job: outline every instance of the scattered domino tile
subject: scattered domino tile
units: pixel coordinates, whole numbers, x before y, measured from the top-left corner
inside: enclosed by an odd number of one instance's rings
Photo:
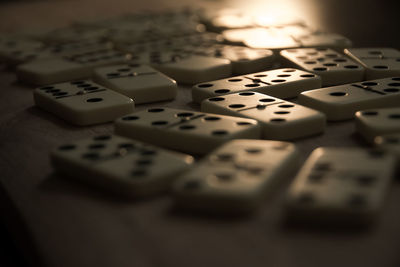
[[[131,55],[108,49],[101,50],[81,52],[61,57],[37,60],[20,65],[17,68],[17,76],[20,81],[37,85],[43,85],[67,81],[86,78],[90,77],[93,69],[97,67],[123,63],[129,60]]]
[[[319,148],[314,150],[301,169],[289,189],[287,202],[288,214],[291,218],[315,222],[336,223],[340,222],[345,223],[368,224],[374,219],[381,207],[392,177],[396,163],[393,156],[380,150],[367,150],[359,148]]]
[[[191,156],[154,147],[153,146],[115,135],[102,135],[62,145],[52,151],[51,156],[52,164],[57,171],[73,179],[77,179],[90,184],[118,194],[122,194],[126,196],[141,197],[166,191],[172,182],[181,172],[186,170],[194,160]]]
[[[213,44],[221,43],[224,41],[222,36],[223,35],[212,32],[202,32],[204,33],[195,34],[184,36],[177,37],[170,40],[180,46],[192,45],[196,45]]]
[[[299,24],[292,24],[290,25],[277,25],[272,27],[268,27],[270,31],[281,32],[291,37],[296,40],[301,36],[313,34],[316,30],[305,25]]]
[[[379,136],[378,136],[374,139],[374,143],[375,145],[378,149],[382,149],[391,153],[397,158],[397,162],[398,170],[400,170],[400,133],[396,133],[394,134],[387,134]]]
[[[40,54],[45,48],[44,44],[38,41],[19,38],[5,38],[0,40],[0,61],[12,66],[14,66],[24,61],[24,60],[28,60],[36,57],[36,54]]]
[[[400,96],[400,77],[395,77],[393,78],[387,78],[351,84],[342,85],[314,90],[302,93],[299,95],[298,102],[303,105],[319,110],[325,113],[328,120],[334,121],[352,119],[357,111],[361,110],[379,108],[392,107],[399,106]]]
[[[271,13],[267,15],[258,15],[254,16],[254,22],[257,26],[264,27],[272,28],[272,27],[280,29],[293,26],[299,26],[306,28],[306,24],[304,20],[295,16],[289,16],[282,14],[273,14]]]
[[[154,68],[175,80],[179,83],[188,84],[194,84],[207,81],[229,77],[232,72],[232,67],[230,61],[226,59],[193,55],[186,53],[178,53],[166,51],[154,51],[152,52],[143,54],[133,58],[133,63],[145,64],[149,64]]]
[[[12,50],[7,53],[5,53],[1,55],[2,59],[7,65],[11,66],[15,66],[23,63],[26,62],[43,59],[55,57],[57,56],[48,49],[41,47],[40,48],[36,48],[20,49]]]
[[[349,48],[345,49],[345,53],[353,59],[363,65],[365,69],[365,79],[368,80],[396,76],[400,76],[400,51],[396,49],[390,48]]]
[[[222,9],[212,9],[202,10],[199,13],[200,21],[205,24],[208,30],[215,32],[219,32],[226,29],[232,29],[237,28],[250,27],[254,25],[253,18],[247,14],[245,14],[240,10],[232,8],[224,8]]]
[[[204,26],[186,16],[185,20],[179,19],[178,20],[167,18],[159,18],[158,14],[151,18],[143,20],[131,21],[127,23],[119,23],[114,27],[112,28],[111,32],[107,37],[116,44],[138,43],[142,43],[165,39],[197,34],[204,32],[205,30]]]
[[[299,154],[297,149],[294,144],[286,142],[277,141],[255,140],[242,140],[233,140],[218,148],[198,163],[191,169],[180,176],[174,184],[173,189],[174,196],[177,206],[189,209],[198,209],[208,211],[227,212],[240,213],[252,211],[259,206],[265,198],[274,193],[276,186],[292,172],[298,167]]]
[[[240,14],[236,13],[237,14],[230,13],[232,14],[221,14],[214,17],[210,20],[209,27],[211,30],[219,32],[220,31],[228,29],[242,28],[249,27],[253,26],[253,20],[251,17],[244,14]]]
[[[123,95],[100,86],[90,81],[84,80],[50,85],[38,88],[34,90],[34,101],[37,106],[73,124],[80,125],[92,125],[112,121],[119,117],[132,112],[134,109],[134,103],[132,99]]]
[[[299,46],[298,44],[292,37],[285,34],[278,33],[262,32],[264,30],[262,29],[259,34],[261,35],[252,38],[248,38],[244,40],[244,45],[245,45],[251,48],[262,49],[269,49],[277,51],[284,49],[292,48],[296,48]]]
[[[263,28],[250,28],[252,29],[236,30],[230,30],[230,32],[223,32],[223,36],[229,40],[232,40],[232,37],[237,38],[243,38],[242,40],[243,44],[247,46],[252,48],[263,49],[270,49],[276,51],[289,48],[294,48],[299,47],[298,42],[291,36],[287,34],[283,31],[279,30]]]
[[[244,45],[244,40],[245,42],[246,37],[249,37],[253,35],[257,35],[259,33],[264,33],[265,31],[261,28],[239,28],[235,29],[232,29],[224,30],[221,34],[224,40],[228,43],[235,45]]]
[[[156,42],[167,38],[168,37],[163,35],[157,30],[152,29],[148,31],[138,31],[134,28],[130,28],[128,29],[118,29],[113,31],[108,37],[110,41],[116,44],[116,47],[128,47],[128,43],[130,45],[152,42]],[[133,26],[136,27],[138,26]]]
[[[194,102],[199,103],[206,98],[244,91],[253,91],[285,99],[290,98],[297,97],[301,92],[321,87],[321,79],[318,75],[300,70],[284,68],[285,69],[279,69],[239,76],[197,84],[192,89],[192,98]]]
[[[271,28],[263,32],[261,31],[258,33],[263,35],[253,35],[252,38],[248,38],[243,42],[248,46],[256,48],[269,48],[277,50],[305,47],[322,48],[330,48],[341,49],[352,46],[352,42],[344,36],[333,33],[327,33],[315,32],[309,28],[297,25],[297,28],[292,25],[290,26]]]
[[[272,49],[277,50],[289,48],[295,48],[300,46],[299,42],[296,41],[296,37],[310,34],[314,31],[302,25],[279,25],[281,26],[267,27],[258,27],[226,30],[222,32],[222,37],[228,42],[234,44],[249,45],[247,46],[255,48]]]
[[[155,43],[161,41],[183,37],[186,35],[191,35],[198,34],[197,30],[189,27],[181,31],[177,28],[173,29],[151,29],[148,31],[137,31],[137,27],[141,27],[144,25],[136,25],[132,28],[128,29],[119,29],[114,32],[109,38],[117,47],[130,49],[129,47],[136,44]]]
[[[356,130],[367,142],[372,143],[376,136],[394,133],[400,133],[400,107],[395,108],[387,108],[368,110],[364,110],[356,112],[355,116]]]
[[[220,43],[224,40],[221,35],[215,33],[205,32],[207,33],[196,34],[171,38],[168,38],[149,42],[141,43],[117,43],[116,48],[122,51],[129,53],[135,54],[144,52],[149,51],[160,51],[169,50],[182,49],[188,46],[194,46],[210,44]]]
[[[322,82],[322,86],[329,86],[361,81],[364,79],[364,68],[359,64],[341,54],[338,53],[331,49],[325,48],[298,48],[296,49],[288,49],[280,52],[281,56],[292,64],[305,70],[312,72],[321,76]]]
[[[77,40],[82,41],[101,40],[105,38],[109,32],[109,28],[87,27],[78,27],[70,26],[68,27],[55,29],[46,34],[43,38],[45,42],[55,44],[59,44],[77,41]]]
[[[356,60],[364,59],[377,59],[392,58],[396,58],[400,57],[400,51],[396,49],[392,48],[348,48],[344,50],[346,54],[352,57]]]
[[[232,67],[232,73],[237,75],[251,73],[264,70],[271,67],[274,60],[274,56],[272,51],[267,49],[254,49],[242,46],[237,46],[217,44],[204,44],[206,45],[193,44],[193,46],[187,46],[183,48],[187,52],[205,56],[221,58],[227,59],[231,61]]]
[[[4,54],[8,54],[11,51],[31,49],[39,49],[44,47],[44,44],[41,42],[24,38],[6,37],[2,37],[4,38],[0,38],[0,59]]]
[[[206,30],[204,25],[197,22],[197,21],[193,20],[189,20],[185,19],[186,20],[183,20],[171,22],[166,21],[165,23],[160,24],[159,31],[165,36],[172,38],[203,33]]]
[[[301,35],[296,38],[300,43],[302,47],[306,47],[331,48],[335,48],[341,50],[352,46],[352,41],[347,38],[339,34],[334,33],[330,33],[318,32],[317,33]]]
[[[224,58],[230,60],[232,65],[232,74],[237,75],[252,73],[259,71],[262,71],[271,67],[274,61],[274,55],[272,51],[267,49],[253,49],[245,47],[237,46],[231,46],[229,47],[225,47],[222,51],[220,56],[215,56],[219,58]]]
[[[263,94],[254,92],[243,92],[217,97],[215,97],[204,100],[201,105],[201,111],[206,112],[234,116],[246,117],[257,120],[261,127],[263,139],[284,140],[290,140],[317,134],[324,131],[326,118],[324,114],[318,111],[299,105]]]
[[[23,63],[35,60],[40,60],[48,58],[53,58],[63,56],[67,56],[70,54],[74,54],[88,52],[95,50],[108,49],[112,47],[110,43],[101,43],[97,41],[82,41],[76,42],[75,42],[45,46],[42,44],[34,42],[29,45],[25,45],[25,46],[21,44],[7,51],[0,52],[0,56],[7,64],[11,66],[15,66]]]
[[[176,82],[163,74],[150,67],[145,65],[126,64],[124,65],[117,65],[106,67],[98,68],[94,70],[93,79],[96,82],[108,88],[116,91],[133,99],[136,104],[148,103],[174,99],[177,93],[177,86]]]
[[[94,51],[108,49],[112,49],[114,45],[110,42],[95,40],[73,40],[75,41],[61,43],[59,44],[53,44],[47,47],[51,50],[51,51],[57,54],[64,55],[68,56],[67,55]]]
[[[266,28],[262,27],[231,29],[223,31],[222,35],[227,42],[234,44],[243,44],[251,48],[270,49],[277,51],[284,49],[290,49],[303,47],[326,48],[332,48],[341,49],[352,46],[352,42],[344,36],[333,33],[325,33],[317,32],[303,25],[283,25]]]
[[[164,39],[142,43],[117,43],[115,46],[118,50],[135,55],[147,52],[158,51],[168,51],[172,50],[175,51],[174,49],[181,47],[175,43],[175,38],[171,39]]]
[[[256,120],[219,115],[176,109],[161,107],[163,108],[152,108],[130,114],[118,119],[115,123],[115,132],[117,134],[153,144],[158,146],[193,154],[204,154],[227,141],[233,139],[245,138],[250,139],[256,139],[260,137],[260,128]]]

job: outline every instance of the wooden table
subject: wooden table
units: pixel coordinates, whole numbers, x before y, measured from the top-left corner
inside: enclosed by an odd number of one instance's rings
[[[394,182],[379,221],[375,226],[367,230],[296,226],[285,224],[283,206],[284,194],[290,181],[285,182],[255,215],[247,218],[198,216],[178,212],[172,209],[170,196],[166,195],[141,201],[129,201],[115,197],[84,185],[60,177],[53,172],[48,155],[51,148],[66,142],[103,133],[113,133],[112,123],[91,127],[75,127],[34,106],[31,88],[18,83],[13,72],[3,69],[0,74],[0,172],[0,191],[3,221],[32,266],[150,266],[231,266],[400,266],[400,240],[398,203],[400,203],[400,185]],[[354,40],[356,46],[381,46],[400,47],[400,40],[397,36],[397,10],[391,1],[384,4],[371,0],[355,3],[347,1],[330,1],[302,0],[317,15],[310,20],[324,29],[341,33]],[[4,2],[0,4],[0,30],[11,31],[29,26],[62,26],[74,20],[87,19],[121,14],[130,11],[149,9],[163,9],[184,4],[191,5],[197,1],[181,1],[165,2],[152,0],[139,3],[119,0],[109,1],[38,1]],[[365,146],[354,133],[353,121],[337,123],[329,123],[325,134],[297,141],[304,160],[315,147],[322,146]],[[191,101],[189,88],[181,87],[176,101],[159,103],[153,106],[159,105],[192,109],[199,109]],[[202,1],[205,6],[223,6],[228,2],[214,1]],[[137,106],[141,109],[150,106]]]

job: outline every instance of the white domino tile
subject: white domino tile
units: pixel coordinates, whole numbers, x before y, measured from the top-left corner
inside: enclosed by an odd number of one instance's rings
[[[225,212],[234,213],[249,212],[253,211],[260,206],[267,197],[273,195],[277,185],[281,183],[287,178],[289,173],[296,169],[298,165],[298,151],[294,144],[286,142],[274,141],[250,140],[245,140],[244,139],[231,141],[215,150],[189,170],[181,175],[174,184],[173,190],[175,202],[179,207],[191,210],[198,210],[214,212]]]
[[[192,98],[194,102],[199,103],[203,100],[210,97],[218,96],[245,91],[253,91],[284,99],[297,97],[301,92],[321,87],[321,78],[317,75],[305,71],[289,68],[282,68],[284,69],[279,69],[255,73],[218,80],[197,84],[192,89]]]
[[[115,123],[115,132],[118,134],[153,144],[159,146],[192,154],[205,154],[229,140],[241,138],[256,139],[260,138],[260,128],[256,120],[198,112],[162,107],[159,108],[150,108],[121,117]]]
[[[133,112],[134,108],[134,103],[132,99],[87,80],[76,81],[49,85],[35,89],[33,94],[34,96],[35,105],[73,124],[80,125],[90,125],[108,122],[112,121],[121,116]]]
[[[318,111],[290,102],[259,93],[253,92],[243,92],[210,98],[203,101],[201,105],[201,111],[206,112],[227,115],[244,117],[254,119],[260,123],[262,131],[262,136],[264,139],[283,140],[291,140],[318,134],[324,132],[326,118],[324,114]]]
[[[297,48],[295,49],[288,49],[280,52],[281,55],[286,61],[295,66],[303,69],[307,71],[312,72],[321,76],[323,86],[329,86],[361,81],[364,81],[364,67],[342,54],[328,48]]]
[[[171,184],[180,173],[188,169],[193,161],[191,156],[175,152],[169,151],[146,144],[126,138],[114,135],[102,135],[82,140],[67,143],[59,146],[52,151],[51,156],[52,165],[58,172],[71,179],[78,180],[108,192],[114,193],[119,196],[136,197],[142,197],[156,194],[169,189]]]
[[[298,102],[303,105],[319,110],[325,113],[328,120],[336,121],[350,119],[354,118],[355,112],[362,110],[369,109],[391,107],[399,106],[400,96],[400,77],[394,77],[362,82],[330,87],[304,92],[299,95]]]
[[[327,223],[334,224],[338,223],[351,224],[369,224],[375,219],[382,206],[392,178],[396,162],[393,156],[380,150],[369,150],[358,148],[329,148],[323,147],[314,150],[297,175],[289,189],[287,197],[287,205],[289,217],[315,223]]]
[[[356,130],[368,143],[373,143],[375,137],[379,135],[383,135],[395,133],[400,133],[400,107],[395,108],[390,108],[372,109],[364,110],[356,112],[355,117]]]
[[[93,80],[106,87],[132,98],[136,104],[149,103],[175,99],[177,92],[177,83],[172,79],[152,68],[150,66],[134,64],[126,64],[122,65],[116,65],[94,69]]]

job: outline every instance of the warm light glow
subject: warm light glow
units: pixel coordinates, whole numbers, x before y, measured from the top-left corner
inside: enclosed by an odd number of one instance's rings
[[[252,48],[261,48],[274,49],[278,50],[297,47],[304,45],[301,40],[318,30],[320,13],[317,6],[313,0],[251,0],[244,2],[235,0],[230,2],[232,9],[227,8],[221,12],[214,21],[214,25],[218,27],[230,29],[223,32],[224,39],[234,43],[243,44]]]
[[[260,33],[252,38],[249,38],[243,41],[248,46],[252,48],[259,48],[280,49],[284,49],[296,47],[298,46],[297,42],[294,41],[290,36],[286,34],[282,34],[278,31],[273,31],[264,29],[260,29]]]
[[[261,0],[239,1],[236,0],[231,2],[233,6],[237,8],[245,14],[253,17],[255,22],[261,26],[265,26],[273,24],[289,24],[300,20],[306,22],[307,25],[312,26],[316,25],[319,21],[319,11],[317,6],[314,1],[308,0]]]

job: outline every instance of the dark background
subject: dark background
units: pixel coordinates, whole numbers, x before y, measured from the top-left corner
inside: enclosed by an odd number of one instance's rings
[[[386,1],[370,0],[360,1],[326,0],[318,3],[321,7],[321,18],[323,21],[322,26],[330,31],[340,33],[346,36],[352,40],[355,47],[377,47],[382,46],[398,48],[400,47],[399,25],[400,27],[399,13],[400,3],[397,1]]]

